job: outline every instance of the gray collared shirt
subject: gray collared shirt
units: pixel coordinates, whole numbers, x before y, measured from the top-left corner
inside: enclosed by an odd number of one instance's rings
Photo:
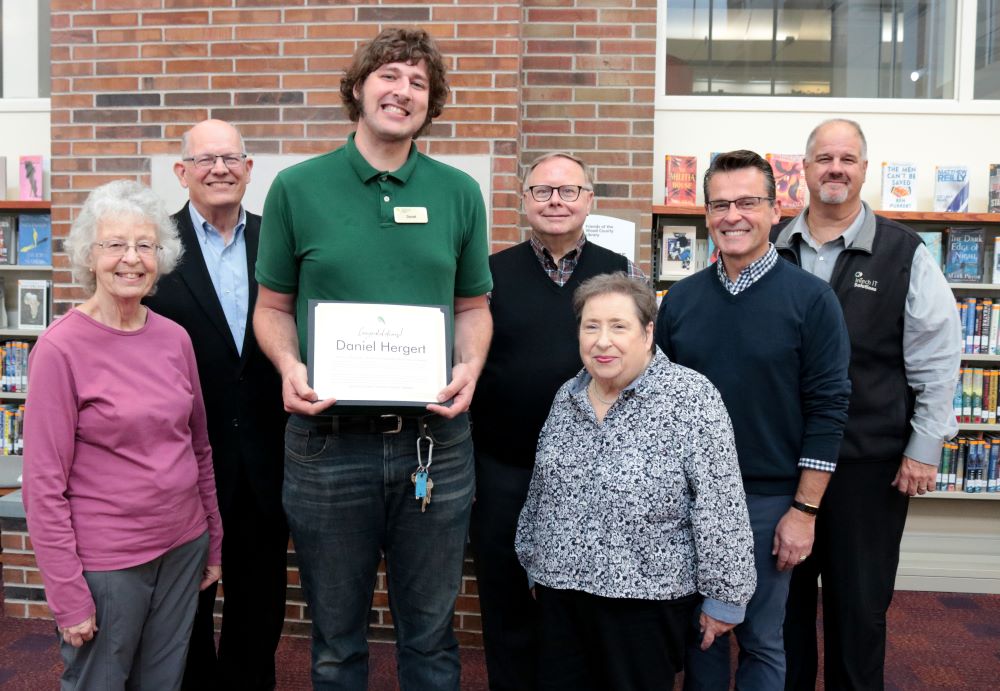
[[[926,464],[938,466],[942,443],[959,433],[952,404],[962,351],[961,328],[955,306],[955,300],[939,266],[925,246],[921,244],[913,255],[904,316],[903,351],[907,383],[916,392],[915,410],[910,422],[913,430],[904,452],[906,456]],[[844,233],[832,241],[819,246],[809,233],[807,222],[808,208],[792,221],[782,234],[791,244],[798,235],[803,241],[798,243],[801,267],[829,282],[837,258],[842,251],[857,242],[863,228],[875,223],[874,212],[863,202],[861,212]]]

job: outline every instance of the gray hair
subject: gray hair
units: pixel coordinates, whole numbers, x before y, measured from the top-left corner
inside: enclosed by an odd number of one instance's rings
[[[524,174],[524,183],[526,184],[528,178],[533,170],[546,161],[556,158],[563,158],[578,164],[582,169],[585,179],[586,186],[593,188],[594,184],[591,172],[586,163],[580,158],[566,152],[550,152],[537,157],[528,166]]]
[[[152,223],[156,228],[157,243],[163,248],[157,253],[158,277],[167,274],[175,268],[183,253],[183,249],[177,228],[167,211],[161,199],[149,188],[133,180],[116,180],[94,189],[88,196],[72,225],[68,236],[64,242],[74,280],[92,295],[96,289],[96,278],[92,270],[91,253],[100,222],[106,218],[135,216]],[[150,295],[156,290],[154,285]]]
[[[192,153],[189,148],[190,142],[190,133],[194,126],[192,126],[181,135],[181,154],[182,158],[190,157]],[[226,122],[236,133],[239,141],[240,153],[247,154],[247,150],[243,136],[239,129],[234,124]]]
[[[630,277],[622,271],[595,276],[583,282],[574,292],[572,304],[577,323],[581,322],[583,309],[588,301],[595,297],[608,294],[619,294],[624,295],[632,299],[640,325],[644,327],[655,320],[657,312],[655,293],[648,283]],[[650,350],[655,351],[655,341]]]
[[[843,124],[849,126],[854,129],[860,140],[861,144],[860,156],[862,161],[867,161],[867,141],[865,136],[859,123],[853,120],[842,118],[832,118],[822,122],[814,128],[807,138],[805,153],[805,160],[812,160],[812,153],[815,142],[820,130],[829,125],[834,124]]]

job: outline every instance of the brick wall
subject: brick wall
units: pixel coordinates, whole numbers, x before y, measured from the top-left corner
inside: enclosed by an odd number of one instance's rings
[[[386,26],[419,25],[434,34],[447,58],[452,94],[443,115],[420,142],[421,150],[433,154],[488,154],[492,156],[492,240],[495,251],[524,237],[520,208],[520,166],[546,150],[569,150],[594,165],[598,210],[641,210],[643,228],[649,227],[652,192],[653,106],[656,0],[393,0],[352,3],[346,0],[52,0],[52,192],[55,245],[55,312],[59,315],[86,296],[73,284],[59,243],[86,194],[97,185],[126,176],[149,183],[150,155],[177,154],[179,135],[193,123],[210,116],[232,121],[242,129],[251,153],[321,153],[340,145],[353,128],[340,105],[338,79],[358,45]],[[468,568],[455,619],[464,643],[475,642],[479,624],[474,581]],[[294,566],[290,570],[289,627],[301,633],[307,620]],[[383,589],[379,589],[372,615],[377,635],[391,627]],[[19,576],[24,558],[13,546],[5,553],[5,583]],[[644,230],[639,254],[648,270],[649,232]],[[14,598],[8,613],[27,603]],[[19,588],[25,583],[14,580],[7,587]]]

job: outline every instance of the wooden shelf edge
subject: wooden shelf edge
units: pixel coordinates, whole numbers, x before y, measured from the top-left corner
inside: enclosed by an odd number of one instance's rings
[[[1000,501],[1000,492],[995,492],[969,493],[962,491],[945,491],[937,490],[923,495],[915,495],[915,499],[927,500],[932,499],[963,500],[973,500]]]
[[[51,200],[33,201],[10,200],[0,200],[0,211],[51,211]]]
[[[35,265],[13,264],[0,264],[0,271],[17,272],[43,272],[50,273],[54,270],[52,265]]]

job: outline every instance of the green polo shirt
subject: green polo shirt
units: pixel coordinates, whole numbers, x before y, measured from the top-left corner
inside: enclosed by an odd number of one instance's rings
[[[258,283],[279,293],[296,293],[296,317],[302,362],[306,361],[307,344],[308,300],[315,299],[424,305],[454,305],[454,297],[475,297],[491,291],[485,207],[478,184],[465,173],[421,154],[413,143],[406,163],[396,171],[378,171],[357,151],[352,133],[343,147],[281,171],[271,186],[265,202],[255,274]],[[426,209],[426,222],[396,223],[396,207]]]

